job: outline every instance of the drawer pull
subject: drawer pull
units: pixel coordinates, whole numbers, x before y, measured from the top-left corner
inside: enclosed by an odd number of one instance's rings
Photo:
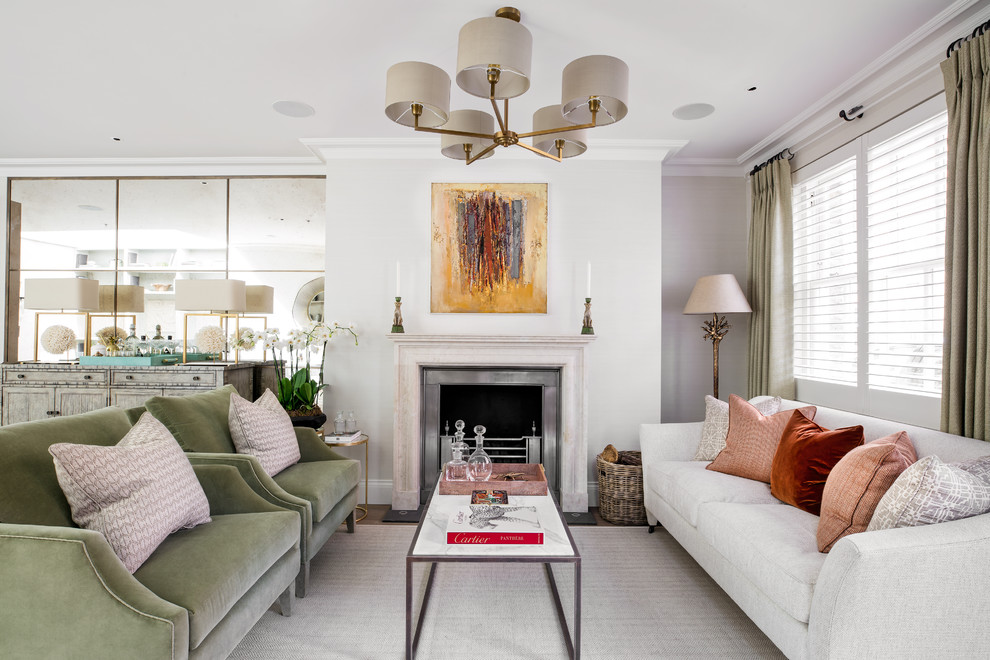
[[[26,378],[26,375],[21,373],[16,375],[18,379],[22,379]]]
[[[85,381],[86,380],[90,380],[92,379],[92,375],[90,374],[88,374],[84,376]]]
[[[193,376],[192,380],[194,381],[198,381],[200,380],[200,376]]]
[[[132,375],[126,375],[125,378],[127,380],[133,380],[134,376]]]

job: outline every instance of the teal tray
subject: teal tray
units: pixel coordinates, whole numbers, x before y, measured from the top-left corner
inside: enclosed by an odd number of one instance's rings
[[[111,356],[79,356],[79,365],[108,366],[168,366],[182,363],[182,354],[170,354],[135,357]],[[198,353],[187,353],[186,362],[209,360],[212,356],[208,354]]]

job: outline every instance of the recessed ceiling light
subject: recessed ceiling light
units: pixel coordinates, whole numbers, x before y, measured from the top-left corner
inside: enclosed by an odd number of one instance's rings
[[[311,106],[302,102],[294,101],[281,100],[275,102],[272,106],[274,110],[280,114],[291,117],[299,118],[303,118],[311,116],[315,114],[315,109]]]
[[[693,103],[676,108],[672,114],[675,118],[682,120],[694,120],[703,118],[712,114],[715,110],[714,106],[704,103]]]

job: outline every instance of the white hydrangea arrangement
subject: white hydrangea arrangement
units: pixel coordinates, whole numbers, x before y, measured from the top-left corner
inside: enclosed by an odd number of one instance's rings
[[[54,325],[47,328],[42,334],[40,339],[42,348],[49,353],[54,355],[64,353],[73,345],[76,340],[76,333],[70,328],[63,325]]]
[[[254,332],[252,328],[241,328],[239,333],[231,333],[228,341],[231,348],[237,350],[252,350],[262,338],[259,334]]]

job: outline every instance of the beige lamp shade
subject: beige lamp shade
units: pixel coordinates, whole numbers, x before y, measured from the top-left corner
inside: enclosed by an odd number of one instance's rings
[[[584,129],[563,132],[532,137],[534,147],[555,155],[557,155],[556,140],[561,139],[565,140],[561,155],[564,158],[578,156],[587,150],[586,133]],[[568,122],[563,117],[560,105],[551,105],[538,109],[533,116],[533,132],[566,126]]]
[[[24,304],[26,309],[47,310],[97,311],[99,307],[99,284],[96,280],[77,278],[40,278],[36,279],[24,279]]]
[[[476,110],[456,110],[451,113],[449,122],[444,126],[445,130],[452,130],[472,132],[493,135],[495,131],[494,117],[487,112]],[[453,135],[442,134],[441,139],[441,154],[454,159],[467,160],[463,145],[467,143],[471,144],[473,156],[492,144],[492,140]],[[491,150],[481,158],[489,158],[495,152]]]
[[[99,313],[137,313],[144,312],[145,291],[143,287],[135,285],[99,285]],[[116,288],[116,311],[114,307],[114,292]]]
[[[423,112],[418,125],[425,127],[439,127],[447,121],[449,114],[450,79],[447,73],[438,67],[424,62],[409,61],[395,64],[387,71],[385,113],[393,121],[406,126],[415,126],[415,119],[411,110],[411,105],[417,103],[423,106]]]
[[[216,280],[175,280],[175,310],[188,311],[243,312],[246,308],[246,286],[244,280],[218,279]]]
[[[491,65],[500,68],[500,77],[495,89],[495,99],[515,98],[529,90],[532,53],[532,36],[528,29],[515,20],[499,17],[486,17],[473,20],[463,26],[459,33],[456,82],[461,89],[477,97],[489,98],[491,87],[486,72]]]
[[[262,314],[269,314],[273,313],[273,301],[274,291],[273,287],[264,285],[249,285],[245,287],[246,291],[246,306],[245,311],[249,313]]]
[[[590,123],[592,117],[587,101],[596,96],[602,103],[597,115],[597,125],[614,123],[622,119],[627,113],[629,68],[625,62],[615,57],[603,55],[591,55],[574,60],[564,68],[562,76],[562,111],[567,120],[576,124]]]
[[[714,314],[737,313],[750,313],[752,310],[743,293],[734,275],[730,274],[720,274],[705,276],[698,279],[683,311],[684,314]]]

